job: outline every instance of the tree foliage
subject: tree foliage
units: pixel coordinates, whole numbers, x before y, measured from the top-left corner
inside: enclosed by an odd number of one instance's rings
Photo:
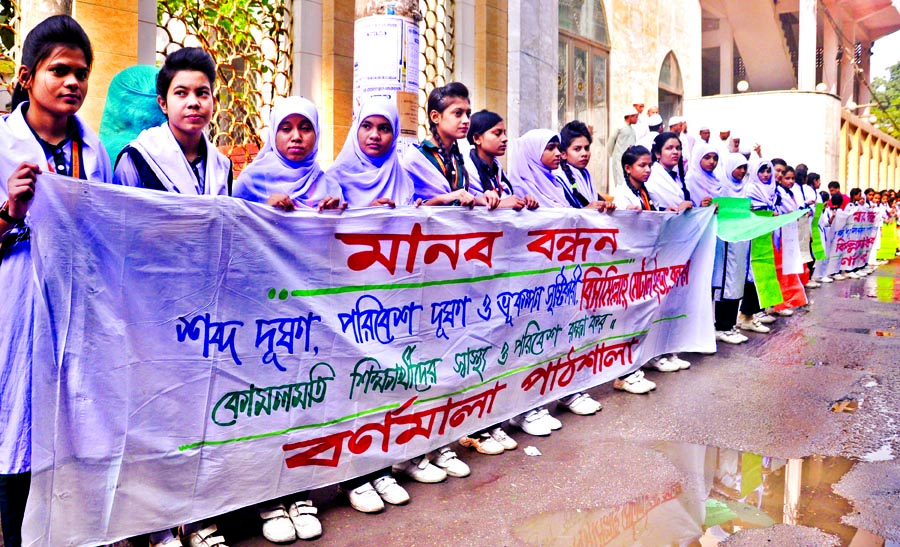
[[[872,107],[871,112],[877,118],[876,125],[879,129],[900,140],[900,131],[897,127],[900,123],[900,61],[889,68],[889,78],[874,78],[871,85],[873,92],[886,108]]]

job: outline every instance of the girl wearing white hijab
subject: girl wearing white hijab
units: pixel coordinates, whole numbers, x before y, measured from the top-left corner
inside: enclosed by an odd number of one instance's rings
[[[552,172],[560,165],[559,135],[549,129],[534,129],[527,132],[516,140],[510,155],[509,172],[512,185],[516,190],[534,196],[541,207],[570,207],[564,192]]]
[[[731,344],[738,344],[749,339],[739,332],[737,321],[741,299],[744,295],[749,259],[749,241],[727,242],[717,238],[713,275],[713,295],[715,303],[715,327],[717,340]],[[730,153],[724,159],[723,171],[725,178],[716,197],[745,197],[745,179],[747,171],[747,160],[741,153]],[[768,328],[753,319],[748,323],[741,323],[740,328],[757,332],[769,332]]]
[[[414,192],[412,183],[402,166],[396,148],[399,131],[399,115],[394,102],[376,98],[368,101],[361,107],[340,153],[325,175],[329,185],[340,185],[345,201],[352,207],[412,205]]]
[[[701,206],[709,203],[708,198],[717,197],[722,194],[722,183],[717,174],[717,167],[724,158],[720,158],[718,149],[714,146],[703,142],[695,149],[695,153],[691,159],[685,180],[690,196],[691,201],[694,206]]]
[[[749,180],[744,189],[744,197],[751,198],[751,210],[774,210],[775,183],[773,179],[773,165],[771,161],[761,161],[749,167]],[[755,285],[752,269],[748,268],[744,289],[744,295],[739,310],[738,327],[744,330],[752,330],[758,332],[766,332],[761,327],[775,322],[775,318],[763,312],[759,304],[758,294]]]
[[[278,101],[274,107],[270,118],[266,141],[254,160],[242,171],[235,184],[233,196],[249,201],[264,203],[289,211],[298,206],[310,208],[334,208],[340,201],[341,191],[340,186],[327,184],[324,172],[316,160],[319,136],[318,114],[315,105],[306,98],[291,96]]]

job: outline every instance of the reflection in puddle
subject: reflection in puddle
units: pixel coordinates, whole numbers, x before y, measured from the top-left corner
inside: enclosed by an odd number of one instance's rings
[[[860,405],[859,401],[850,399],[843,399],[834,402],[829,409],[833,412],[840,413],[853,413],[857,411]]]
[[[864,290],[864,294],[869,298],[876,299],[883,302],[900,302],[900,279],[890,276],[870,276],[865,279]]]
[[[588,547],[601,546],[655,546],[714,547],[739,530],[785,524],[812,527],[837,537],[844,546],[883,546],[884,540],[865,531],[842,524],[841,517],[853,511],[849,501],[835,494],[831,488],[853,467],[854,462],[846,458],[813,456],[800,459],[782,459],[732,450],[679,443],[659,442],[651,448],[666,455],[685,477],[684,482],[663,486],[659,491],[613,507],[545,513],[522,522],[515,529],[516,536],[528,545]]]

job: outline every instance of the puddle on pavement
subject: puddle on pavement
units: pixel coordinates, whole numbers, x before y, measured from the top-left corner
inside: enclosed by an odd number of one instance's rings
[[[853,510],[849,501],[833,492],[832,488],[856,463],[848,458],[814,456],[798,459],[783,459],[733,450],[679,443],[660,442],[651,447],[667,456],[686,478],[684,482],[674,484],[619,506],[544,513],[528,519],[515,527],[516,536],[526,544],[542,547],[647,546],[714,547],[740,530],[784,524],[812,527],[839,538],[842,546],[884,546],[884,540],[867,531],[844,525],[840,518]]]
[[[866,278],[863,291],[867,298],[874,299],[883,302],[900,302],[900,278],[884,276],[878,276],[876,277],[870,276]]]

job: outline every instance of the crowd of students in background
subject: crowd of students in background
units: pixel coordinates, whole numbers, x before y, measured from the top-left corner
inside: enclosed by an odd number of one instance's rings
[[[399,118],[395,103],[375,98],[360,106],[340,154],[326,171],[316,162],[320,132],[316,106],[307,99],[292,96],[274,105],[260,154],[234,179],[230,160],[209,141],[206,132],[214,110],[215,61],[202,49],[185,48],[169,55],[156,80],[157,101],[166,123],[145,129],[111,161],[101,142],[77,114],[86,96],[92,61],[91,44],[77,21],[57,15],[36,26],[26,37],[12,111],[0,124],[0,173],[4,181],[0,219],[2,247],[0,314],[6,317],[0,333],[0,504],[5,546],[17,547],[30,477],[30,387],[33,299],[29,230],[25,218],[41,173],[54,172],[81,179],[191,195],[229,195],[284,210],[414,206],[453,206],[524,211],[558,207],[608,212],[617,209],[678,212],[709,205],[715,197],[749,197],[754,208],[783,213],[825,202],[831,210],[867,206],[877,208],[887,221],[897,219],[897,195],[891,190],[842,193],[836,181],[820,192],[821,177],[802,166],[790,167],[781,159],[762,160],[759,147],[743,153],[739,141],[723,130],[719,143],[709,143],[710,127],[701,128],[697,137],[687,133],[687,121],[676,116],[665,126],[657,111],[642,121],[642,103],[625,115],[626,125],[610,139],[608,151],[616,160],[610,195],[601,194],[588,169],[593,138],[590,129],[580,121],[568,121],[560,130],[533,129],[516,138],[506,172],[501,162],[510,143],[503,118],[487,109],[473,113],[468,89],[458,81],[432,90],[427,101],[429,137],[404,151],[398,150]],[[717,339],[725,344],[747,341],[743,332],[768,333],[777,315],[791,315],[790,307],[761,310],[747,263],[749,244],[717,242],[713,291]],[[339,490],[359,512],[375,512],[410,501],[408,492],[394,479],[399,473],[419,482],[436,483],[471,472],[451,445],[431,453],[339,484]],[[258,506],[264,537],[278,543],[317,537],[323,530],[306,492]],[[150,534],[150,545],[166,547],[225,545],[225,540],[211,520]],[[492,456],[517,448],[517,442],[498,424],[463,438],[458,444]],[[530,435],[549,435],[564,424],[544,407],[510,419],[510,424]],[[589,393],[576,393],[557,402],[558,407],[579,415],[592,415],[602,407]],[[657,388],[640,369],[614,381],[615,389],[641,394]],[[670,373],[689,368],[691,364],[674,353],[651,360],[645,367]],[[832,280],[822,274],[807,281],[807,289]],[[866,275],[867,268],[847,276]]]

